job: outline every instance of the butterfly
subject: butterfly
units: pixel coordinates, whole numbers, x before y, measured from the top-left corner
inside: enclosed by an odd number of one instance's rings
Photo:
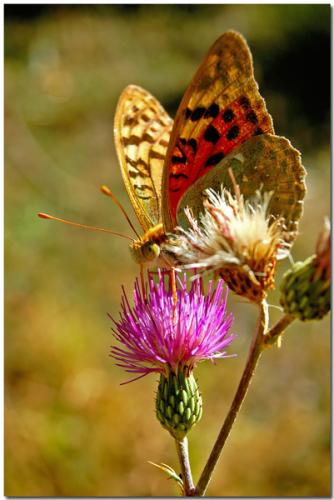
[[[153,264],[168,268],[174,267],[170,257],[163,249],[167,233],[173,231],[177,225],[187,225],[184,210],[187,206],[196,217],[203,208],[204,191],[208,188],[219,190],[221,185],[233,189],[228,172],[232,170],[234,178],[245,198],[250,197],[260,188],[273,193],[268,208],[269,214],[283,219],[285,224],[283,238],[287,246],[292,244],[297,234],[298,222],[301,217],[305,192],[305,171],[300,160],[300,154],[286,138],[275,136],[272,121],[254,78],[252,59],[246,40],[238,32],[228,31],[219,37],[210,49],[191,81],[178,108],[174,122],[159,102],[147,91],[136,85],[130,85],[124,89],[118,101],[114,122],[114,134],[116,150],[124,182],[131,202],[144,234],[138,235],[125,211],[108,188],[102,186],[102,191],[113,198],[125,215],[136,235],[136,239],[101,228],[87,228],[108,232],[131,240],[130,249],[133,258],[140,265],[142,276],[144,266]],[[45,214],[40,212],[39,217],[57,220],[80,227],[88,227]]]
[[[196,216],[203,208],[203,192],[209,187],[219,190],[220,184],[232,188],[228,172],[231,167],[235,178],[245,198],[250,197],[260,188],[273,193],[268,210],[272,215],[282,217],[285,223],[284,238],[286,244],[291,245],[297,234],[298,221],[301,216],[305,191],[305,171],[300,160],[300,154],[286,138],[275,136],[272,121],[254,78],[252,57],[246,41],[238,32],[229,31],[220,36],[210,49],[191,81],[178,108],[174,123],[162,106],[149,92],[135,85],[127,86],[120,97],[116,111],[114,131],[116,148],[124,181],[137,218],[145,234],[129,245],[133,256],[141,266],[149,262],[158,263],[157,258],[164,257],[162,250],[166,233],[174,230],[176,226],[187,224],[183,209],[189,207]]]

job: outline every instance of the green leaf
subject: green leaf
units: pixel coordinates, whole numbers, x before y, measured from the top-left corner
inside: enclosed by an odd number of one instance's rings
[[[184,491],[184,487],[182,479],[179,476],[174,470],[173,468],[168,465],[163,463],[159,464],[153,463],[155,462],[148,461],[150,464],[160,469],[166,473],[169,479],[174,479],[182,490],[182,494]]]

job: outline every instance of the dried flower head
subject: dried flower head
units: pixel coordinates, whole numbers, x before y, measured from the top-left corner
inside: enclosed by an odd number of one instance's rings
[[[175,305],[172,289],[169,282],[159,271],[157,284],[154,282],[152,274],[148,274],[148,294],[146,298],[137,279],[134,288],[134,304],[132,308],[124,290],[122,300],[122,310],[119,321],[114,321],[115,326],[113,330],[115,338],[121,343],[122,347],[112,345],[111,356],[117,361],[117,365],[123,367],[127,372],[144,376],[152,372],[160,373],[168,377],[169,373],[177,374],[181,372],[190,373],[198,362],[207,359],[222,358],[226,356],[224,349],[231,343],[234,336],[228,333],[232,323],[232,315],[226,313],[227,289],[224,289],[222,280],[214,287],[211,281],[208,286],[208,292],[204,294],[202,279],[198,278],[192,283],[191,290],[187,290],[186,275],[182,280],[177,277],[177,300]]]
[[[181,267],[197,269],[201,272],[211,270],[222,276],[231,289],[238,294],[246,297],[250,300],[257,302],[263,299],[267,289],[273,286],[275,268],[277,260],[286,257],[288,253],[288,247],[282,237],[282,226],[283,221],[268,214],[268,207],[271,196],[270,192],[262,194],[258,191],[252,199],[246,200],[237,190],[235,196],[222,187],[220,195],[211,189],[206,190],[207,199],[204,203],[204,212],[200,217],[199,224],[193,217],[189,210],[185,211],[190,224],[190,229],[178,228],[177,234],[170,236],[166,248],[175,258]]]

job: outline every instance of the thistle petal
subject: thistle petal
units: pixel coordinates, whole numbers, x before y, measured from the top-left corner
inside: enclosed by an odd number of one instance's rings
[[[118,321],[111,318],[114,324],[113,334],[115,338],[121,345],[113,345],[111,349],[111,356],[117,361],[117,365],[123,368],[130,373],[145,375],[152,372],[160,373],[167,377],[171,372],[177,374],[185,369],[189,374],[199,361],[218,358],[226,357],[225,350],[235,337],[229,333],[233,320],[232,315],[226,312],[227,289],[224,289],[222,280],[219,280],[214,290],[212,281],[209,283],[208,294],[204,294],[202,279],[196,278],[188,292],[185,275],[183,280],[177,278],[177,300],[175,305],[171,288],[159,271],[157,284],[153,279],[153,275],[148,275],[149,291],[148,296],[144,297],[138,279],[135,283],[133,297],[134,306],[131,306],[124,290],[122,300],[120,317]]]

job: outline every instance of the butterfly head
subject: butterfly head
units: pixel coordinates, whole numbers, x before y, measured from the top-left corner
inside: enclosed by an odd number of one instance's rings
[[[153,242],[148,242],[144,243],[141,249],[142,254],[145,259],[145,260],[152,261],[159,257],[160,253],[160,247],[157,243]]]
[[[140,240],[135,240],[130,246],[130,251],[133,258],[138,264],[152,263],[159,258],[160,254],[160,246],[156,242],[152,241],[148,241],[144,242]]]

